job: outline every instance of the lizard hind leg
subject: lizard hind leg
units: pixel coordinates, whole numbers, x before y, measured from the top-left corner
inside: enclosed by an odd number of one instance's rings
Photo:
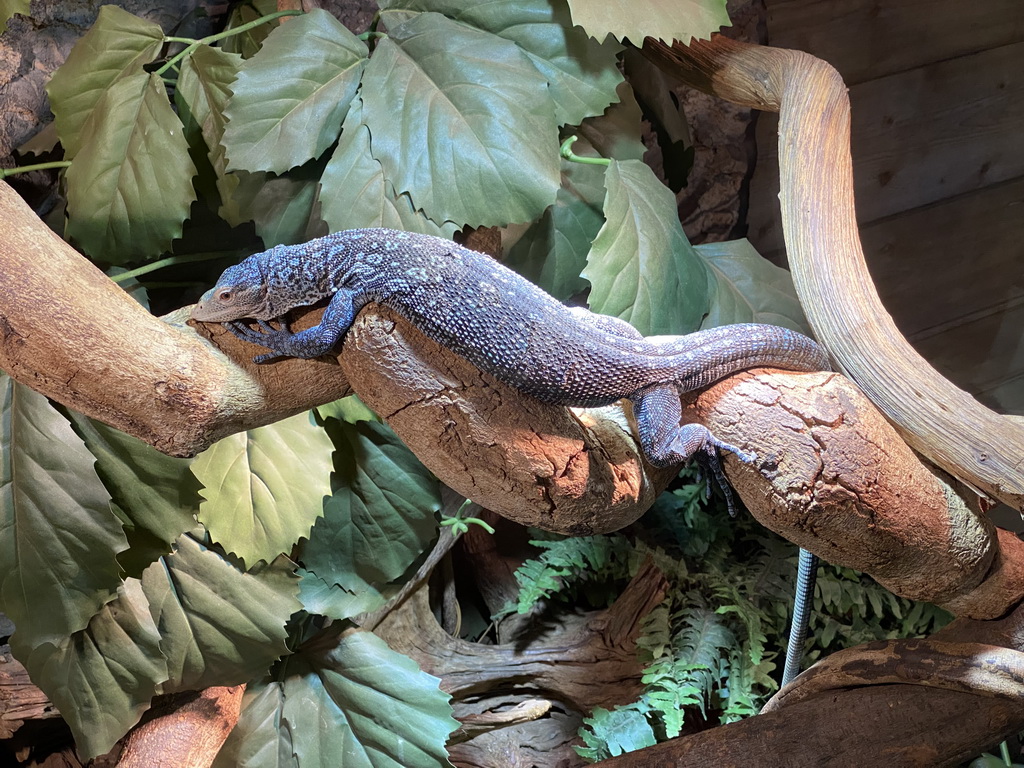
[[[712,477],[725,496],[730,516],[735,516],[735,504],[732,492],[722,470],[719,451],[729,451],[745,462],[755,461],[755,456],[717,438],[703,425],[695,423],[680,424],[682,409],[678,392],[674,385],[658,385],[631,397],[641,445],[649,461],[656,466],[670,466],[697,460],[710,490]]]

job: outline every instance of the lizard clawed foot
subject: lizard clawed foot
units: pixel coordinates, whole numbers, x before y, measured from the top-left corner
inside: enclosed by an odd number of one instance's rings
[[[720,451],[724,450],[732,453],[747,464],[756,461],[756,455],[741,450],[730,444],[717,440],[712,435],[696,453],[693,458],[697,461],[701,477],[706,484],[706,497],[710,497],[712,490],[712,480],[722,490],[727,506],[729,517],[736,517],[737,513],[734,495],[722,469]]]
[[[257,355],[252,359],[257,363],[262,363],[287,354],[278,350],[285,346],[294,336],[283,319],[277,321],[281,326],[276,328],[266,320],[258,319],[256,322],[260,330],[249,326],[246,322],[239,320],[223,323],[235,336],[250,343],[266,347],[274,351],[273,353]]]

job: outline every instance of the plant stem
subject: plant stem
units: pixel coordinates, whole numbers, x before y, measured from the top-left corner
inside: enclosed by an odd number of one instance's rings
[[[560,155],[569,161],[583,164],[609,166],[611,161],[607,158],[593,157],[582,157],[572,152],[571,145],[579,138],[574,135],[564,140],[560,147]]]
[[[167,61],[163,66],[156,70],[157,75],[162,76],[164,72],[189,55],[201,45],[208,45],[225,38],[245,32],[264,23],[288,16],[300,15],[304,12],[298,10],[285,10],[269,14],[237,27],[208,36],[198,40],[187,38],[165,37],[164,42],[178,42],[187,44],[186,48]]]
[[[24,166],[20,166],[7,169],[0,169],[0,179],[17,174],[40,170],[44,170],[58,168],[64,168],[70,166],[71,162],[63,160],[61,161],[53,161]]]
[[[166,267],[180,264],[204,261],[210,261],[221,258],[224,258],[225,254],[218,254],[214,255],[206,254],[191,254],[187,255],[173,256],[150,263],[128,271],[111,276],[111,280],[117,283]]]

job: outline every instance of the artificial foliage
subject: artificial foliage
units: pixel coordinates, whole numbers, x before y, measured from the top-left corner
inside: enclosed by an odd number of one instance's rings
[[[483,4],[435,0],[386,0],[369,30],[348,30],[323,10],[277,12],[274,2],[258,0],[234,6],[224,30],[201,40],[178,38],[116,6],[106,5],[47,86],[63,157],[64,235],[141,301],[177,307],[198,296],[224,267],[250,252],[348,228],[385,226],[450,237],[467,226],[507,226],[508,263],[559,297],[632,321],[644,333],[685,333],[715,324],[756,320],[805,327],[787,273],[763,261],[745,241],[691,247],[678,221],[674,196],[642,162],[641,109],[619,66],[629,38],[707,36],[726,21],[722,0],[612,5],[598,20],[580,0],[504,0]],[[225,440],[193,460],[171,458],[115,430],[60,407],[0,374],[0,609],[16,623],[11,648],[68,721],[85,758],[104,753],[139,720],[155,695],[248,682],[242,717],[221,754],[219,765],[276,766],[364,765],[427,768],[448,764],[443,745],[456,725],[439,683],[355,622],[399,591],[437,537],[440,484],[362,404],[345,401]],[[521,609],[566,597],[607,605],[645,557],[653,557],[673,584],[666,601],[646,618],[639,648],[647,667],[641,700],[590,714],[580,753],[594,759],[672,736],[694,721],[746,717],[769,692],[793,582],[792,550],[699,505],[700,488],[691,483],[662,498],[648,521],[674,543],[660,550],[636,534],[541,543],[542,557],[523,565]],[[877,632],[907,634],[932,627],[937,617],[840,572],[818,582],[826,645],[850,644]],[[30,11],[21,0],[4,5],[0,18]],[[680,129],[656,127],[680,148]],[[575,157],[559,146],[576,135]]]
[[[548,616],[554,606],[608,606],[645,560],[651,559],[668,579],[669,589],[664,601],[644,618],[636,647],[644,664],[642,696],[610,710],[597,708],[585,721],[577,753],[593,762],[678,736],[684,729],[729,722],[755,714],[778,687],[779,668],[785,651],[796,571],[797,548],[758,526],[748,515],[731,520],[721,499],[708,500],[704,483],[689,470],[682,472],[679,487],[662,495],[652,510],[626,533],[577,538],[543,537],[530,542],[541,551],[518,568],[519,598],[495,618],[511,613],[530,614],[542,603]],[[808,658],[873,640],[931,634],[949,620],[949,615],[936,607],[898,597],[850,569],[826,566],[818,576]]]

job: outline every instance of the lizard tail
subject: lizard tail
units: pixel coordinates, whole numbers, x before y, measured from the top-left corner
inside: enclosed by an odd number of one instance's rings
[[[798,576],[794,599],[794,607],[788,642],[782,682],[783,688],[800,673],[803,648],[808,626],[809,617],[813,602],[813,595],[819,561],[815,555],[801,548],[799,553]]]
[[[701,388],[741,370],[758,367],[767,367],[806,372],[831,370],[829,359],[822,347],[808,337],[786,328],[762,324],[736,324],[707,329],[679,337],[651,337],[647,339],[654,351],[649,358],[653,366],[686,390]]]

